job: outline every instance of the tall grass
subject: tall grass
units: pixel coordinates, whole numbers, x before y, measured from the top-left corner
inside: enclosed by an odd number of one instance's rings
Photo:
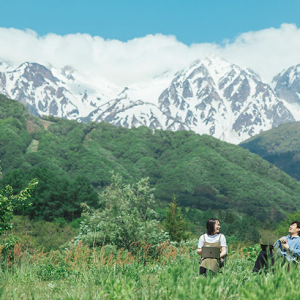
[[[147,265],[143,264],[145,255],[142,251],[133,255],[123,249],[112,251],[105,247],[98,250],[93,250],[81,244],[64,252],[54,251],[47,253],[40,251],[30,255],[22,252],[21,245],[16,244],[13,252],[7,255],[6,259],[1,261],[0,279],[1,283],[0,294],[0,299],[198,299],[273,299],[300,299],[300,287],[298,283],[300,275],[300,269],[276,264],[273,271],[266,274],[253,274],[252,270],[258,248],[236,249],[229,252],[226,265],[218,275],[198,276],[199,258],[193,249],[186,247],[176,248],[164,242],[157,249],[158,255],[148,259]]]

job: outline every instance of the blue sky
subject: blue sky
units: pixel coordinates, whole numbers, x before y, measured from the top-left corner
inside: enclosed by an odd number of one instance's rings
[[[116,39],[125,41],[151,34],[175,35],[178,40],[188,45],[195,43],[221,43],[225,40],[233,40],[243,32],[255,31],[272,27],[279,28],[282,23],[293,23],[298,25],[300,21],[300,1],[296,0],[187,0],[145,0],[76,0],[72,1],[66,0],[50,0],[46,1],[36,0],[13,0],[5,1],[1,0],[1,10],[0,27],[11,27],[23,30],[27,28],[34,30],[41,36],[51,33],[62,35],[73,33],[87,33],[93,36],[100,36],[106,39]]]
[[[259,74],[264,82],[271,83],[273,77],[284,69],[300,63],[300,0],[181,0],[108,0],[43,0],[1,0],[0,31],[0,60],[15,67],[26,61],[38,63],[59,68],[69,65],[80,72],[90,72],[115,84],[126,85],[154,78],[169,70],[180,71],[197,59],[212,55],[216,55],[242,67],[249,67]]]

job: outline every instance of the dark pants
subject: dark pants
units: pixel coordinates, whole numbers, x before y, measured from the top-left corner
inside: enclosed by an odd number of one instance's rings
[[[200,267],[199,271],[199,275],[206,275],[207,269],[203,267]]]
[[[207,276],[207,274],[213,275],[212,276],[216,274],[215,272],[207,268],[201,267],[199,269],[199,275],[202,275]]]
[[[253,270],[253,272],[259,272],[263,270],[267,272],[269,268],[274,265],[274,255],[272,251],[268,253],[267,252],[262,250],[259,254],[256,260]]]

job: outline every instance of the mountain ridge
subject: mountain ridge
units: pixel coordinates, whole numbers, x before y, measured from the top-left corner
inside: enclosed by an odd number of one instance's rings
[[[80,177],[82,184],[91,183],[99,192],[110,183],[111,170],[122,175],[124,182],[131,183],[136,182],[142,178],[148,177],[158,202],[165,204],[172,199],[173,193],[178,199],[180,205],[205,210],[209,209],[234,211],[252,216],[259,220],[270,221],[280,220],[299,205],[300,183],[260,157],[238,146],[227,143],[205,134],[200,135],[190,131],[174,131],[152,130],[146,127],[128,129],[103,122],[78,123],[74,120],[56,118],[51,116],[41,120],[31,115],[23,104],[0,95],[0,159],[5,179],[18,187],[26,178],[39,177],[39,191],[48,190],[43,194],[43,201],[36,195],[32,215],[37,211],[43,212],[49,219],[54,212],[58,216],[73,198],[66,199],[64,186]],[[61,188],[62,194],[56,194],[55,185]],[[50,181],[54,186],[48,194]],[[49,208],[56,206],[55,212]]]
[[[128,128],[144,126],[154,129],[173,130],[190,130],[200,134],[208,134],[225,141],[237,144],[254,135],[283,123],[291,122],[300,119],[300,103],[287,101],[279,97],[284,93],[278,88],[273,89],[268,85],[262,82],[258,74],[251,70],[232,64],[221,58],[213,56],[196,61],[184,69],[174,73],[170,71],[147,82],[138,83],[125,87],[121,87],[96,76],[80,74],[69,65],[59,70],[52,66],[48,68],[36,63],[24,63],[17,67],[13,67],[1,62],[0,67],[0,92],[10,98],[15,99],[25,104],[34,116],[51,115],[63,118],[74,119],[80,122],[103,121]]]
[[[239,145],[242,147],[249,150],[251,152],[257,154],[266,160],[296,179],[300,181],[300,121],[291,123],[282,124],[276,128],[271,129],[244,141]]]

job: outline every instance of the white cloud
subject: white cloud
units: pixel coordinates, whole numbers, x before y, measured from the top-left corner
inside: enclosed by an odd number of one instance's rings
[[[19,65],[25,61],[36,62],[46,65],[51,65],[62,68],[66,65],[71,65],[80,72],[91,72],[121,85],[128,85],[138,81],[146,80],[159,75],[169,69],[182,69],[195,60],[213,54],[223,57],[229,61],[245,67],[249,67],[261,75],[262,79],[268,82],[278,73],[284,69],[296,64],[300,63],[300,30],[294,24],[282,24],[280,28],[271,28],[253,32],[243,33],[232,42],[226,42],[222,45],[205,43],[188,46],[180,42],[173,36],[166,36],[161,34],[149,35],[124,42],[116,40],[106,40],[97,36],[93,37],[87,34],[73,34],[62,36],[51,34],[44,36],[39,36],[32,30],[23,31],[12,28],[0,28],[0,59],[15,65]]]
[[[300,63],[300,30],[294,24],[282,24],[279,29],[271,28],[254,32],[242,33],[232,44],[226,44],[224,48],[219,53],[228,60],[237,64],[252,68],[254,70],[260,74],[263,80],[270,82],[272,78],[284,69]]]

